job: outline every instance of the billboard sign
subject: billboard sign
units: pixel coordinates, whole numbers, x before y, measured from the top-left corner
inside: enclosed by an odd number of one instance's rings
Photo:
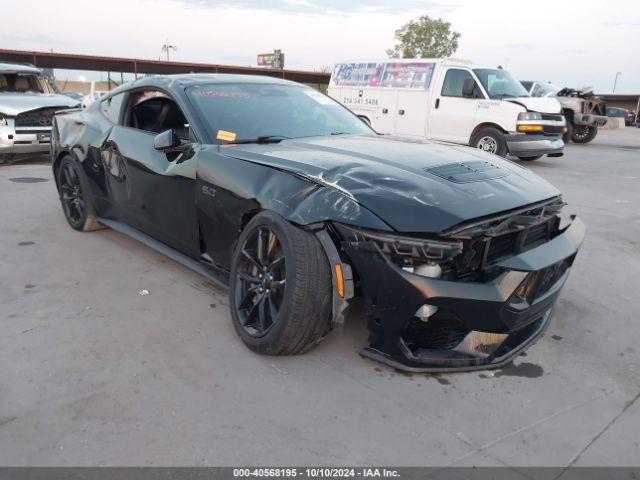
[[[267,67],[280,69],[284,68],[284,56],[280,50],[276,50],[272,53],[258,54],[257,57],[257,65],[260,67]]]

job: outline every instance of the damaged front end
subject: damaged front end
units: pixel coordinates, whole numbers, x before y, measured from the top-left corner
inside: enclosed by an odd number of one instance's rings
[[[562,201],[558,199],[476,222],[468,222],[437,236],[392,234],[360,229],[340,224],[334,224],[342,248],[353,266],[355,280],[366,302],[370,339],[362,354],[403,370],[429,372],[495,368],[503,366],[540,336],[548,326],[554,305],[585,235],[585,227],[579,219],[562,213]]]

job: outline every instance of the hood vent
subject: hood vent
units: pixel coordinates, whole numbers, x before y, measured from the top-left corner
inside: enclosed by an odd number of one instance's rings
[[[491,163],[486,161],[471,161],[469,162],[455,163],[442,165],[423,169],[428,173],[435,175],[449,181],[456,183],[468,183],[486,180],[501,178],[509,175],[509,171]]]

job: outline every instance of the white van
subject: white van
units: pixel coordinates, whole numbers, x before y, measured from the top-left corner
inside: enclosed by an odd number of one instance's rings
[[[552,157],[562,156],[564,145],[562,138],[566,126],[559,102],[553,98],[532,98],[521,85],[506,70],[478,67],[467,61],[451,59],[403,59],[378,62],[359,62],[336,64],[327,93],[358,115],[380,133],[426,138],[468,145],[503,156],[511,155],[524,160],[534,160],[546,154]]]

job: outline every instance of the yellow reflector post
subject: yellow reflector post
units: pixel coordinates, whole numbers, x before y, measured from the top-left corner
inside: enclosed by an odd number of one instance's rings
[[[344,282],[341,264],[335,264],[336,282],[337,292],[340,297],[344,297]]]

